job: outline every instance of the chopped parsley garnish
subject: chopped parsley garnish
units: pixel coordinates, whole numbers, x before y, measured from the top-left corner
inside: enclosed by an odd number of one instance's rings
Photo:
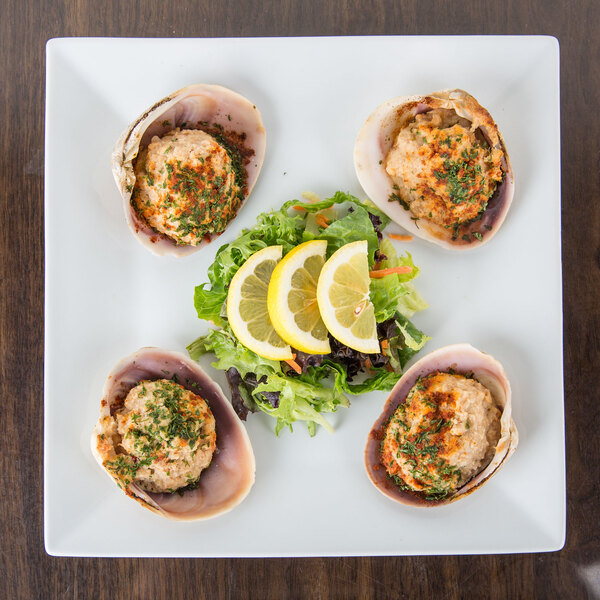
[[[159,456],[161,461],[172,462],[178,460],[174,454],[169,459],[169,452],[173,451],[179,452],[187,446],[192,457],[199,449],[209,447],[211,442],[206,442],[205,421],[203,412],[206,408],[203,400],[199,403],[197,399],[175,382],[167,380],[154,381],[151,389],[146,381],[138,385],[138,392],[136,397],[144,399],[144,410],[132,410],[125,414],[129,419],[130,424],[124,435],[123,440],[129,440],[127,444],[129,454],[120,454],[113,460],[105,461],[106,468],[122,483],[127,486],[135,479],[140,468],[151,465]],[[152,473],[146,473],[144,477],[151,477]],[[189,461],[185,460],[185,464],[190,465]]]
[[[146,173],[146,179],[147,183],[149,186],[153,186],[154,184],[154,180],[149,170],[147,170]]]
[[[410,210],[410,208],[408,204],[400,195],[396,193],[393,193],[389,195],[388,201],[392,202],[393,201],[397,201],[406,211]],[[393,186],[396,188],[397,190],[397,186]]]
[[[207,235],[222,232],[235,215],[247,192],[247,172],[244,166],[244,158],[252,154],[252,150],[244,146],[243,135],[238,141],[235,133],[226,131],[216,124],[202,123],[202,130],[213,138],[221,149],[205,156],[197,156],[197,163],[175,161],[172,157],[177,137],[170,138],[170,144],[166,139],[161,164],[157,165],[159,172],[150,171],[147,165],[139,165],[144,171],[140,172],[136,166],[138,182],[133,191],[144,192],[141,181],[147,186],[160,190],[158,202],[152,202],[150,193],[146,193],[144,198],[132,198],[132,205],[140,217],[160,233],[171,238],[177,244],[196,244]],[[155,187],[155,181],[157,177],[162,179]],[[190,130],[185,130],[187,136]]]
[[[386,436],[381,446],[382,458],[387,474],[400,488],[422,494],[427,499],[433,500],[443,498],[454,493],[461,483],[461,469],[449,463],[445,454],[447,450],[453,422],[451,404],[447,404],[445,392],[438,390],[428,382],[439,374],[433,374],[418,378],[409,393],[406,402],[400,405],[386,427]]]

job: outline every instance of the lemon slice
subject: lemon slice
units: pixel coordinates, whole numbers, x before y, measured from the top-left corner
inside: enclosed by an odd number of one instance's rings
[[[299,245],[290,251],[275,267],[269,284],[267,302],[270,319],[277,333],[293,347],[304,352],[312,354],[325,354],[331,351],[328,338],[328,332],[320,316],[317,300],[317,282],[325,261],[327,240],[312,240]]]
[[[252,255],[240,268],[230,282],[227,300],[227,317],[234,333],[241,343],[260,356],[266,358],[274,360],[292,359],[291,347],[275,331],[269,317],[267,305],[268,284],[275,266],[282,256],[282,246],[269,246]]]
[[[373,306],[369,298],[368,241],[357,241],[345,245],[338,249],[324,265],[319,278],[317,289],[317,299],[321,316],[328,330],[338,340],[349,347],[364,353],[376,353],[380,352]]]

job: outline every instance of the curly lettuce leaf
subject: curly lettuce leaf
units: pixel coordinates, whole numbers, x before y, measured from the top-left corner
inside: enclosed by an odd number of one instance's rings
[[[214,353],[218,360],[211,364],[214,368],[226,371],[231,367],[235,367],[243,378],[249,373],[254,373],[258,378],[276,373],[281,373],[281,362],[264,358],[256,354],[239,342],[227,325],[224,329],[210,330],[208,334],[200,337],[187,346],[188,353],[193,360],[197,360],[202,355],[210,352]]]
[[[317,424],[323,426],[330,434],[334,430],[321,413],[328,412],[334,412],[338,406],[349,407],[349,400],[335,388],[328,388],[318,383],[308,383],[297,378],[275,373],[268,376],[266,382],[260,383],[253,392],[254,400],[262,410],[277,419],[275,430],[277,435],[285,427],[292,429],[293,423],[299,420],[306,422],[311,435],[315,434]],[[262,392],[279,392],[279,401],[277,407],[273,407],[271,403],[261,400]]]
[[[307,241],[313,239],[323,239],[328,241],[327,252],[327,258],[341,247],[351,242],[367,239],[369,252],[369,265],[373,265],[375,251],[380,247],[377,233],[369,216],[370,213],[378,218],[383,229],[391,220],[371,202],[362,202],[351,194],[338,191],[331,198],[317,202],[304,202],[292,201],[284,204],[282,211],[292,206],[304,209],[307,213],[312,214],[325,211],[338,204],[351,203],[352,211],[330,223],[328,227],[323,229],[320,233],[315,233],[314,227],[308,227],[304,232],[302,241]]]
[[[397,311],[407,318],[412,317],[417,312],[428,308],[428,304],[420,294],[412,282],[407,282],[402,284],[406,293],[402,295],[398,298]]]
[[[309,212],[318,212],[331,207],[337,204],[350,203],[363,208],[372,214],[379,217],[383,228],[392,220],[374,204],[370,200],[361,201],[356,197],[348,193],[338,191],[330,198],[318,201],[304,201],[292,200],[285,203],[282,207],[281,211],[286,211],[293,206],[299,206]]]
[[[327,368],[334,376],[334,381],[333,385],[341,392],[355,395],[375,391],[390,391],[402,374],[389,371],[385,369],[374,369],[373,374],[359,383],[349,383],[346,369],[338,363],[329,360],[325,360],[321,369]]]
[[[418,352],[422,349],[425,343],[432,338],[426,335],[415,326],[410,320],[400,313],[396,313],[396,323],[399,330],[399,334],[389,340],[389,350],[390,364],[395,371],[401,372],[405,364]]]
[[[208,351],[214,353],[217,360],[211,365],[228,373],[228,380],[234,378],[240,395],[239,401],[249,411],[261,410],[276,418],[276,433],[298,421],[304,421],[313,436],[318,424],[330,431],[331,427],[321,413],[334,412],[338,406],[349,406],[346,394],[358,394],[371,391],[388,391],[396,383],[407,360],[415,354],[429,338],[417,329],[407,318],[427,306],[410,281],[420,272],[409,254],[398,257],[392,244],[378,233],[391,220],[369,201],[362,202],[350,194],[338,192],[331,198],[317,202],[289,201],[281,209],[261,214],[252,228],[244,230],[236,240],[219,248],[214,261],[208,270],[209,281],[195,287],[194,302],[199,318],[211,321],[223,329],[213,330],[188,345],[189,355],[196,360]],[[264,359],[241,344],[233,334],[228,324],[224,308],[231,279],[246,260],[258,250],[271,245],[282,245],[284,254],[303,241],[316,238],[328,240],[328,256],[343,245],[356,240],[368,240],[369,262],[372,267],[378,248],[386,257],[381,268],[407,265],[412,267],[411,273],[391,275],[371,281],[371,299],[374,305],[378,324],[393,318],[397,326],[387,334],[388,347],[385,351],[386,363],[382,368],[382,357],[372,358],[377,367],[363,357],[358,361],[359,377],[365,374],[361,367],[370,369],[368,375],[357,382],[350,382],[348,364],[326,356],[319,367],[310,366],[300,375],[288,375],[280,362]],[[314,216],[318,212],[328,218],[330,226],[323,228]],[[352,209],[347,211],[345,206],[338,211],[338,204],[349,204]],[[351,375],[356,376],[356,364]],[[294,206],[305,210],[292,210]]]
[[[237,271],[248,258],[256,252],[267,246],[276,245],[282,245],[284,254],[288,252],[302,241],[302,233],[304,229],[304,215],[287,215],[287,209],[260,214],[257,218],[257,223],[250,229],[243,230],[240,236],[232,242],[224,245],[218,250],[214,261],[208,270],[209,282],[196,286],[194,294],[194,303],[199,318],[210,321],[216,325],[222,325],[226,323],[222,314],[222,308],[227,296],[227,289],[230,282]]]
[[[194,304],[199,318],[209,321],[218,326],[223,326],[226,322],[223,315],[223,306],[227,297],[227,289],[231,280],[237,271],[251,255],[267,246],[282,245],[284,255],[297,245],[309,239],[326,239],[328,243],[328,256],[344,244],[363,239],[368,241],[370,266],[373,264],[375,251],[379,246],[376,232],[369,217],[369,213],[378,217],[383,227],[389,223],[389,218],[371,204],[362,202],[352,195],[338,191],[332,198],[318,202],[289,201],[279,210],[262,213],[257,217],[257,222],[252,228],[243,230],[240,236],[234,241],[219,248],[214,261],[208,270],[208,282],[196,286],[194,293]],[[351,203],[354,210],[334,221],[325,229],[320,232],[307,227],[307,216],[343,203]],[[300,212],[290,210],[294,205],[305,209]]]
[[[403,266],[410,266],[412,269],[410,273],[402,274],[391,274],[378,279],[372,279],[370,283],[370,297],[375,309],[375,317],[377,322],[383,322],[393,317],[396,312],[400,312],[407,317],[411,317],[415,312],[425,309],[428,305],[422,298],[410,280],[414,279],[419,273],[419,268],[414,264],[411,254],[407,252],[405,256],[398,256],[394,247],[388,239],[384,238],[381,243],[381,251],[387,258],[381,262],[381,269]]]
[[[205,289],[210,283],[204,283],[195,287],[194,294],[194,302],[197,312],[198,318],[209,321],[217,326],[222,326],[226,324],[226,320],[222,316],[223,307],[227,297],[227,291],[213,288]]]
[[[354,210],[343,217],[333,222],[326,228],[315,239],[327,240],[327,257],[330,257],[336,250],[349,243],[361,240],[366,240],[368,244],[369,262],[371,266],[374,262],[374,255],[379,246],[377,234],[369,217],[368,211],[358,205]]]

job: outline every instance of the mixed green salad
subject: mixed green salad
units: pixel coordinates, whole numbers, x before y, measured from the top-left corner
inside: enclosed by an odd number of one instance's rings
[[[372,391],[389,391],[401,376],[403,366],[430,339],[409,320],[414,313],[427,307],[412,282],[419,272],[409,253],[399,257],[389,239],[383,236],[382,231],[391,220],[368,201],[362,202],[352,195],[338,191],[333,197],[320,201],[307,202],[294,200],[285,203],[280,210],[262,213],[252,228],[244,230],[236,240],[221,247],[208,271],[208,282],[195,287],[194,302],[199,318],[212,322],[217,328],[193,341],[187,349],[194,361],[206,353],[214,353],[217,360],[211,365],[225,371],[231,390],[233,408],[244,421],[249,412],[263,411],[276,419],[275,434],[297,421],[305,421],[311,435],[315,435],[317,423],[332,432],[332,428],[322,414],[350,404],[347,396]],[[229,284],[237,271],[251,255],[267,246],[282,245],[284,255],[298,245],[312,239],[327,240],[327,257],[346,244],[360,240],[367,240],[369,267],[385,269],[401,266],[411,266],[411,273],[393,274],[370,280],[370,299],[374,307],[381,352],[376,354],[364,354],[342,344],[330,335],[331,354],[308,354],[295,350],[295,361],[302,371],[298,373],[285,362],[262,358],[241,344],[233,333],[226,316],[226,303]],[[325,211],[329,218],[326,223],[315,217]]]

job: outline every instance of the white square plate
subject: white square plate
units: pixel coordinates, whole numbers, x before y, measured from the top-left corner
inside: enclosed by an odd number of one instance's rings
[[[557,550],[565,539],[565,500],[560,225],[559,50],[557,40],[547,37],[345,37],[337,38],[207,39],[57,39],[47,45],[45,228],[46,257],[45,422],[45,545],[53,555],[235,557],[502,553]],[[118,359],[148,344],[181,351],[208,327],[194,315],[193,287],[207,279],[206,272],[219,246],[253,224],[257,214],[311,190],[326,198],[339,189],[364,197],[353,168],[353,141],[363,121],[380,102],[397,95],[416,94],[457,87],[470,91],[492,114],[505,138],[516,176],[515,200],[503,228],[489,244],[471,252],[449,252],[417,239],[406,245],[422,269],[417,285],[431,307],[413,318],[415,323],[433,338],[421,354],[447,344],[466,341],[501,360],[513,384],[514,419],[520,431],[520,445],[508,464],[480,491],[450,506],[428,509],[401,506],[382,496],[370,483],[363,467],[363,451],[368,431],[381,410],[386,394],[378,393],[352,398],[352,406],[330,417],[337,430],[332,436],[321,430],[311,440],[302,424],[276,438],[267,415],[250,415],[247,425],[257,459],[256,483],[247,499],[233,511],[210,521],[178,523],[154,515],[126,497],[99,468],[89,450],[89,437],[97,418],[104,379]],[[218,83],[236,90],[257,104],[267,129],[267,155],[261,176],[247,205],[221,238],[198,253],[183,259],[153,256],[135,240],[126,225],[122,205],[109,165],[110,150],[122,130],[142,111],[171,92],[191,83]],[[211,368],[209,357],[201,364],[227,390],[224,374]]]

